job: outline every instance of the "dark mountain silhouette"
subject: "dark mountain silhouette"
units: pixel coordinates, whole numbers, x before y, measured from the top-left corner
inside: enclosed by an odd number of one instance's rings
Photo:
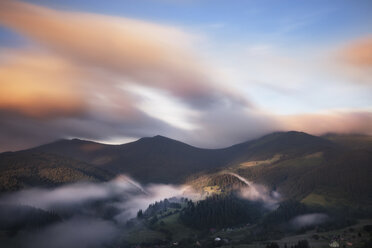
[[[105,145],[88,141],[75,139],[71,140],[63,140],[31,149],[31,151],[49,153],[71,158],[91,164],[95,167],[99,167],[114,174],[126,173],[143,182],[181,183],[186,176],[196,173],[204,172],[225,166],[251,159],[266,159],[278,153],[284,153],[293,155],[311,153],[328,149],[334,146],[330,141],[303,133],[297,132],[289,132],[285,133],[275,133],[268,135],[256,140],[250,141],[222,149],[207,149],[197,148],[178,141],[161,136],[142,138],[134,142],[121,145]]]
[[[232,171],[251,180],[279,190],[285,195],[310,202],[326,199],[330,195],[330,199],[350,199],[361,202],[369,198],[372,194],[370,179],[372,175],[372,153],[365,146],[365,138],[363,145],[350,147],[345,145],[341,142],[334,142],[329,137],[319,137],[300,132],[277,132],[246,142],[221,149],[207,149],[199,148],[168,138],[161,136],[142,138],[134,142],[121,145],[109,145],[76,139],[58,141],[31,149],[17,152],[0,154],[0,166],[2,191],[12,190],[30,186],[37,186],[41,185],[54,186],[59,184],[81,180],[106,181],[122,173],[127,174],[142,183],[181,183],[198,181],[200,188],[204,187],[205,182],[219,182],[217,175],[225,170]],[[209,180],[196,180],[203,177]],[[228,181],[223,175],[223,182]],[[354,144],[359,140],[353,139]]]

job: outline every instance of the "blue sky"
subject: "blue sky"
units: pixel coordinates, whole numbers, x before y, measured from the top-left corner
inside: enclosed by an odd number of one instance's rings
[[[349,1],[345,0],[317,1],[299,1],[293,0],[289,1],[263,0],[236,1],[216,0],[153,0],[131,1],[90,1],[86,0],[78,1],[65,1],[33,0],[28,2],[65,10],[91,12],[136,18],[152,21],[169,23],[197,28],[208,26],[217,28],[221,27],[219,31],[213,31],[219,34],[221,39],[238,39],[243,40],[256,36],[266,39],[278,34],[282,34],[285,41],[292,42],[305,41],[316,36],[317,40],[326,42],[342,38],[349,39],[354,36],[369,34],[372,30],[371,10],[372,6],[371,1],[365,0]]]
[[[38,122],[51,129],[49,134],[40,138],[40,142],[61,137],[79,137],[105,141],[121,141],[159,133],[202,146],[212,146],[207,140],[224,141],[229,144],[258,136],[271,131],[296,129],[316,134],[328,132],[353,132],[370,133],[372,106],[371,69],[372,1],[276,1],[168,0],[116,1],[29,0],[24,2],[5,1],[0,16],[0,42],[1,58],[0,78],[17,80],[19,92],[12,89],[14,96],[0,103],[0,109],[16,113],[32,123],[20,131],[27,133],[37,127]],[[64,106],[56,100],[48,108],[34,99],[55,99],[53,87],[61,88],[77,106]],[[90,132],[70,130],[71,123],[89,123],[104,130],[102,135],[94,135]],[[324,121],[321,128],[314,128],[309,119]],[[60,69],[67,81],[76,83],[58,82]],[[25,70],[32,73],[32,77],[18,78]],[[3,92],[10,91],[10,81],[5,81]],[[124,119],[117,118],[117,111],[125,115]],[[234,124],[224,124],[226,117]],[[77,116],[75,107],[84,113]],[[111,82],[102,87],[102,82]],[[342,126],[336,123],[348,123]]]
[[[353,38],[372,33],[372,20],[371,16],[372,2],[367,0],[349,1],[345,0],[317,1],[298,1],[294,0],[280,1],[271,0],[267,1],[256,0],[242,1],[206,0],[157,0],[123,1],[114,0],[109,2],[84,0],[80,1],[62,0],[32,0],[28,2],[63,10],[90,12],[109,15],[122,16],[188,27],[194,29],[200,29],[217,38],[217,42],[249,41],[253,39],[259,42],[274,42],[290,46],[297,46],[326,43],[352,39]],[[1,41],[10,40],[5,38],[3,33]]]

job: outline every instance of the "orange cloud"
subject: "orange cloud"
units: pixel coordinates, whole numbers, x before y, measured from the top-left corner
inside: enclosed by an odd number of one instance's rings
[[[331,60],[328,66],[333,74],[339,76],[341,81],[346,79],[346,80],[360,84],[368,85],[372,84],[372,36],[367,37],[363,37],[353,41],[343,46],[338,48],[333,55],[333,60]]]
[[[186,136],[183,132],[170,126],[156,118],[143,113],[138,107],[138,97],[125,90],[125,84],[141,84],[149,88],[157,88],[171,94],[188,103],[202,113],[195,118],[190,121],[200,127],[196,140],[200,140],[200,145],[204,146],[209,139],[214,144],[234,143],[276,130],[300,130],[316,134],[328,132],[351,132],[372,133],[372,112],[337,112],[277,117],[274,113],[266,114],[246,111],[249,105],[245,97],[227,87],[216,85],[213,70],[202,63],[193,49],[194,37],[179,29],[168,25],[160,25],[137,20],[76,12],[59,11],[13,0],[0,0],[0,24],[34,40],[44,53],[14,52],[0,64],[0,116],[0,126],[3,131],[0,135],[6,143],[17,138],[26,144],[35,144],[37,140],[45,142],[59,137],[74,136],[96,139],[102,139],[124,135],[138,137],[157,133],[168,134],[172,131],[181,139]],[[344,66],[335,68],[343,73],[345,69],[354,68],[347,72],[358,80],[371,81],[370,73],[365,74],[365,69],[371,67],[371,39],[364,39],[342,50],[343,61],[356,66]],[[75,118],[63,118],[46,122],[39,117],[59,116],[68,117],[81,113]],[[20,116],[12,115],[12,112],[22,113]]]
[[[107,85],[116,80],[115,84],[133,83],[161,89],[167,91],[191,105],[196,107],[212,105],[218,102],[225,103],[227,101],[248,106],[251,106],[246,98],[228,88],[215,84],[215,77],[211,70],[200,61],[192,48],[195,37],[175,27],[126,18],[76,12],[59,11],[22,2],[5,0],[0,2],[0,23],[32,39],[52,53],[70,62],[72,66],[90,69],[91,75],[105,74],[107,78],[101,78]]]
[[[344,48],[341,52],[341,56],[345,62],[355,66],[367,67],[371,67],[372,65],[372,37],[368,37],[355,41]]]
[[[50,56],[34,55],[27,53],[18,53],[17,56],[13,56],[11,60],[6,64],[0,65],[0,109],[10,111],[14,111],[34,117],[41,117],[59,115],[74,115],[82,110],[84,103],[75,81],[76,73],[74,69],[62,61]]]
[[[122,76],[123,80],[128,79],[144,84],[162,88],[181,96],[190,95],[208,94],[211,88],[208,77],[203,71],[196,58],[191,55],[190,45],[193,37],[178,29],[170,26],[153,24],[148,22],[124,18],[119,18],[95,14],[58,11],[16,1],[0,1],[0,23],[30,37],[41,44],[66,57],[83,64],[108,70]]]
[[[286,116],[281,116],[277,119],[281,120],[283,129],[288,130],[293,130],[302,131],[317,135],[321,135],[329,132],[340,133],[349,133],[372,134],[372,112],[366,111],[328,111],[330,112],[321,113],[305,114]]]

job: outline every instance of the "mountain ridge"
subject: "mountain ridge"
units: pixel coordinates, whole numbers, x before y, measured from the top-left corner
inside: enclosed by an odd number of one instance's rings
[[[203,185],[209,182],[222,182],[218,176],[220,172],[225,170],[236,173],[248,179],[265,185],[270,188],[277,188],[290,197],[310,200],[340,187],[349,196],[357,192],[361,195],[372,194],[368,181],[371,174],[372,154],[367,150],[345,146],[339,139],[335,141],[301,132],[275,132],[256,139],[220,149],[207,149],[195,147],[179,141],[162,136],[145,137],[129,143],[118,145],[108,145],[79,139],[61,140],[19,152],[5,153],[0,154],[0,172],[8,176],[7,181],[11,180],[16,189],[24,187],[37,186],[41,182],[46,182],[51,186],[82,179],[100,181],[108,180],[120,174],[125,174],[130,176],[141,183],[154,183],[179,184],[192,182],[205,175],[207,180],[198,181],[200,188],[214,185]],[[330,173],[336,175],[346,172],[345,179],[339,176],[328,179],[326,175]],[[11,168],[19,168],[20,174],[11,171]],[[11,186],[9,189],[3,187],[2,191],[12,190]],[[27,173],[23,173],[22,168],[27,168]],[[356,138],[354,144],[360,141]],[[72,178],[66,178],[66,173]]]
[[[332,142],[324,139],[303,133],[302,132],[278,132],[264,136],[260,138],[224,148],[216,149],[208,149],[195,147],[185,143],[159,135],[151,137],[145,137],[129,143],[118,145],[107,145],[95,142],[74,139],[70,140],[64,140],[41,146],[28,150],[33,151],[50,153],[68,157],[106,169],[114,174],[127,173],[142,182],[180,183],[185,175],[211,170],[251,159],[266,159],[276,154],[285,152],[290,153],[297,153],[301,154],[309,152],[314,152],[334,146]],[[173,174],[173,180],[168,180],[168,176],[163,173]],[[159,171],[152,169],[156,167]]]

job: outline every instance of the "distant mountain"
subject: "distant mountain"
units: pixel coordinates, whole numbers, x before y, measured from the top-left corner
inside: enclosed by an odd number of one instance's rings
[[[126,173],[142,182],[180,183],[188,176],[193,174],[212,170],[242,161],[253,159],[266,159],[278,153],[293,154],[302,154],[325,150],[333,146],[330,141],[303,133],[297,132],[289,132],[287,133],[276,133],[265,136],[259,139],[243,143],[222,149],[203,149],[194,147],[178,141],[161,136],[156,136],[149,138],[142,138],[137,141],[121,145],[106,145],[77,139],[69,140],[63,140],[31,149],[31,151],[49,153],[71,158],[91,164],[95,167],[99,167],[110,172],[115,174]]]
[[[327,136],[327,139],[296,132],[289,132],[285,133],[274,133],[253,141],[233,146],[237,147],[244,147],[245,152],[230,165],[214,173],[205,174],[191,178],[189,182],[199,190],[213,191],[217,188],[223,189],[229,185],[227,181],[217,184],[215,179],[232,172],[236,173],[252,181],[265,185],[271,190],[278,190],[284,198],[295,199],[311,205],[312,204],[322,205],[328,207],[344,207],[352,205],[356,208],[367,208],[370,212],[372,208],[372,150],[368,149],[371,136]],[[350,141],[349,145],[346,140]]]
[[[199,188],[208,187],[220,184],[226,188],[234,188],[240,185],[232,177],[222,175],[224,171],[233,172],[252,180],[277,190],[287,197],[292,197],[309,203],[316,202],[335,204],[345,201],[369,202],[372,191],[370,180],[372,176],[372,152],[366,148],[366,138],[353,140],[353,145],[349,146],[345,140],[336,139],[329,136],[319,137],[300,132],[277,132],[246,142],[221,149],[205,149],[194,147],[184,143],[161,136],[142,138],[136,141],[121,145],[107,145],[78,139],[62,140],[24,151],[0,154],[0,179],[2,191],[38,185],[54,186],[59,184],[81,180],[106,181],[121,173],[126,174],[143,183],[179,183],[192,182],[198,184]]]
[[[289,131],[291,132],[278,132],[270,134],[254,140],[232,146],[227,149],[235,151],[235,162],[255,159],[259,160],[268,159],[277,154],[288,156],[296,156],[334,149],[338,146],[338,145],[326,139],[301,132]]]
[[[340,145],[346,147],[353,149],[363,149],[367,150],[372,151],[372,136],[359,134],[334,134],[331,133],[327,134],[322,136],[322,137]]]
[[[172,183],[181,183],[185,176],[223,166],[229,161],[231,151],[224,149],[213,150],[197,148],[178,141],[161,136],[156,136],[149,138],[142,138],[134,142],[121,145],[107,145],[81,140],[63,140],[31,149],[31,151],[58,155],[71,158],[91,164],[94,167],[100,168],[115,174],[123,173],[128,174],[143,183],[151,182]]]

